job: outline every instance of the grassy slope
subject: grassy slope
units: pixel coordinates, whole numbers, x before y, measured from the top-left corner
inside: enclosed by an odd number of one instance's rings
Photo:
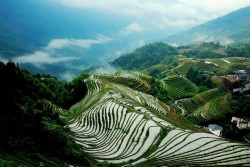
[[[223,73],[243,69],[250,65],[250,63],[249,59],[245,58],[237,57],[219,58],[209,59],[193,59],[184,57],[180,57],[178,58],[179,62],[178,66],[169,69],[165,69],[165,71],[161,72],[161,76],[166,77],[168,77],[178,75],[186,75],[186,74],[191,67],[194,67],[212,74]],[[158,69],[158,66],[154,66],[149,70],[154,70]],[[210,64],[204,63],[207,61],[212,63]],[[224,60],[231,62],[229,63],[225,62]],[[160,68],[159,71],[162,71],[162,68]],[[144,70],[145,72],[148,70]]]
[[[165,80],[166,85],[166,89],[169,94],[169,96],[173,99],[179,99],[187,97],[191,97],[193,96],[197,93],[198,89],[198,87],[193,83],[187,79],[185,78],[181,78],[177,77],[177,78]]]
[[[190,112],[189,119],[190,119],[196,122],[208,122],[213,120],[219,120],[225,118],[225,114],[231,111],[229,107],[229,103],[231,98],[231,95],[226,93],[222,90],[219,88],[215,88],[217,89],[211,89],[196,95],[192,98],[183,100],[182,103],[186,110]]]
[[[142,71],[150,75],[155,77],[162,78],[169,77],[177,75],[185,75],[191,67],[195,67],[201,70],[206,71],[211,74],[223,73],[232,71],[237,70],[244,69],[250,65],[249,59],[240,57],[227,57],[230,56],[247,56],[241,52],[236,52],[232,55],[228,53],[228,49],[224,47],[217,44],[209,43],[205,43],[198,45],[182,46],[177,48],[178,55],[172,55],[172,58],[167,61],[162,61],[149,67],[142,69]],[[220,58],[210,58],[214,56],[213,54],[219,54]],[[243,48],[244,48],[243,44],[242,46],[237,46],[231,48]],[[206,62],[211,62],[211,64],[207,64]],[[201,58],[193,58],[197,56]],[[186,54],[190,52],[192,54]],[[202,53],[207,53],[203,55]],[[243,52],[247,52],[246,50]],[[189,58],[185,56],[191,57]],[[239,54],[241,53],[244,55]]]

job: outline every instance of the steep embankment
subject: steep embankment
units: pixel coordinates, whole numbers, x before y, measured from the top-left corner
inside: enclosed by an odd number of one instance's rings
[[[137,91],[146,88],[151,89],[147,86],[147,80],[142,74],[136,73],[120,73],[115,76],[105,75],[94,75],[86,80],[89,89],[86,97],[72,107],[66,117],[68,121],[68,125],[73,133],[77,143],[81,145],[83,150],[93,157],[93,159],[101,163],[111,163],[119,166],[124,165],[146,166],[151,165],[159,166],[163,165],[176,166],[190,165],[193,166],[217,166],[240,165],[248,165],[250,162],[250,147],[246,145],[234,142],[205,133],[200,133],[198,129],[179,120],[170,107],[150,95]],[[129,88],[131,82],[136,90]],[[182,125],[185,129],[178,128]]]

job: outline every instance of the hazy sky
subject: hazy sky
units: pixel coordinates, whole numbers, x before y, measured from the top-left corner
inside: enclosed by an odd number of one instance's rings
[[[62,3],[67,6],[72,7],[97,10],[113,13],[117,15],[124,15],[128,17],[133,18],[134,22],[129,25],[127,30],[124,31],[124,33],[132,33],[133,31],[137,32],[149,29],[150,28],[157,28],[164,29],[167,27],[173,27],[182,29],[183,28],[185,29],[218,17],[226,14],[230,12],[246,6],[250,6],[250,0],[58,0]]]

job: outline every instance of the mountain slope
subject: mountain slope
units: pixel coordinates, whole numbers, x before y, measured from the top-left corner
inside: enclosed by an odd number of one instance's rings
[[[83,75],[71,82],[66,84],[58,81],[55,77],[39,75],[30,75],[27,71],[19,69],[20,68],[10,61],[6,64],[0,63],[0,76],[1,80],[0,85],[0,154],[0,166],[63,166],[67,166],[70,164],[89,164],[85,157],[84,153],[80,149],[71,136],[71,132],[66,126],[66,122],[59,115],[60,112],[66,111],[59,107],[68,108],[78,101],[87,93],[86,86],[82,80],[87,77]]]
[[[226,15],[198,26],[190,29],[190,30],[171,36],[168,37],[164,40],[169,43],[176,43],[180,45],[183,44],[202,42],[214,41],[218,41],[222,43],[222,44],[239,43],[249,43],[250,41],[250,7],[246,7],[230,13]]]
[[[173,47],[161,42],[158,42],[150,44],[141,47],[137,49],[130,53],[124,55],[114,60],[111,64],[115,66],[122,67],[122,69],[129,70],[141,70],[160,63],[165,61],[166,63],[169,59],[173,58],[173,56],[178,54],[178,53],[175,47]]]
[[[125,54],[111,62],[110,64],[118,68],[117,69],[135,70],[139,70],[145,73],[158,78],[162,78],[182,75],[186,75],[190,68],[194,67],[204,71],[207,71],[211,74],[225,73],[237,70],[244,69],[249,66],[250,48],[250,44],[239,45],[227,47],[222,46],[216,43],[205,43],[187,46],[183,46],[175,47],[162,42],[158,42],[143,46],[137,49],[130,53]],[[94,73],[98,67],[86,70],[87,73]],[[100,69],[105,68],[100,66]]]

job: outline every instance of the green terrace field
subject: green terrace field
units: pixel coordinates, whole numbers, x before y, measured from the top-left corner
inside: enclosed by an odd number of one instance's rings
[[[189,119],[193,120],[196,122],[207,122],[213,120],[219,120],[224,118],[226,113],[232,112],[229,107],[229,103],[231,98],[231,94],[227,94],[225,91],[220,88],[216,88],[214,89],[208,90],[199,94],[198,94],[193,97],[188,99],[182,100],[182,103],[186,110],[190,112]]]
[[[146,69],[142,71],[148,74],[150,74],[158,72],[158,75],[154,75],[163,78],[178,75],[186,75],[188,71],[191,67],[194,67],[200,70],[205,71],[209,73],[214,74],[230,72],[243,69],[246,69],[247,66],[250,66],[250,60],[249,58],[235,57],[215,58],[211,59],[210,58],[204,59],[188,58],[184,56],[178,56],[178,65],[176,66],[168,66],[164,64],[160,65],[156,65]]]
[[[231,70],[239,70],[243,68],[246,68],[246,66],[250,65],[250,61],[247,60],[249,59],[237,57],[232,57],[230,58],[223,58],[205,59],[195,59],[181,58],[179,59],[180,63],[175,69],[178,72],[183,75],[187,73],[188,69],[191,67],[195,67],[205,71],[210,71],[216,73],[220,73],[227,72]]]
[[[80,145],[81,149],[87,153],[98,166],[104,165],[123,166],[191,166],[213,166],[248,165],[250,162],[250,147],[247,145],[227,140],[204,132],[190,123],[186,122],[179,117],[172,108],[151,95],[144,93],[138,90],[145,90],[145,85],[149,85],[147,78],[143,74],[130,72],[122,72],[115,75],[98,74],[92,76],[85,80],[88,87],[88,91],[87,96],[70,108],[69,112],[60,114],[67,120],[69,127],[76,142]],[[195,93],[196,87],[191,85],[187,79],[181,79],[178,83],[185,85],[189,84]],[[208,93],[201,96],[207,100],[207,97],[212,96]],[[182,96],[187,95],[188,90],[185,90],[182,94]],[[136,90],[131,88],[130,83],[135,83],[134,87]],[[166,87],[174,84],[170,83],[166,83]],[[202,104],[204,99],[197,102]],[[218,89],[218,98],[221,94]]]
[[[181,76],[179,76],[177,77],[170,78],[164,79],[164,80],[166,84],[166,86],[165,86],[168,93],[171,98],[177,100],[175,99],[187,98],[185,97],[190,97],[194,96],[197,92],[198,91],[198,87],[193,83],[187,79]]]
[[[144,92],[148,92],[150,90],[150,86],[147,81],[148,81],[152,78],[151,77],[141,73],[133,72],[120,71],[115,74],[116,75],[112,75],[104,74],[106,75],[100,74],[96,74],[91,77],[94,79],[99,79],[103,81],[112,82],[114,83],[126,85],[131,88],[137,90]]]

